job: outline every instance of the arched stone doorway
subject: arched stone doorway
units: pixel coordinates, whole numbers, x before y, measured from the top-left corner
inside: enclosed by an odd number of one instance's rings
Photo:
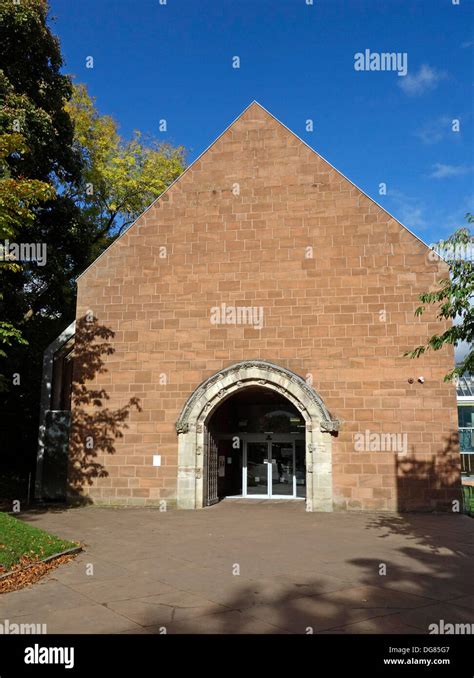
[[[215,458],[214,441],[209,430],[209,424],[218,407],[227,399],[243,389],[256,389],[269,390],[283,397],[300,413],[304,423],[304,445],[306,508],[310,511],[332,511],[332,435],[339,429],[339,422],[331,416],[318,394],[301,377],[287,369],[263,360],[252,360],[235,364],[223,369],[202,383],[187,400],[176,425],[178,436],[178,482],[177,501],[178,507],[188,509],[201,508],[209,503],[209,484],[212,479],[211,475],[217,471],[209,461]]]
[[[207,453],[204,460],[204,505],[210,505],[226,497],[238,497],[262,499],[306,499],[305,443],[306,423],[301,411],[280,392],[261,386],[248,386],[244,383],[242,387],[228,397],[224,397],[208,418],[206,425],[208,434]]]

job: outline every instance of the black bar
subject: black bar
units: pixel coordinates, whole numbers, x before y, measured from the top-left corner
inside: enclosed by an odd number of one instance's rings
[[[308,635],[164,635],[141,634],[133,635],[20,635],[0,636],[0,678],[15,678],[34,675],[63,676],[129,675],[157,677],[174,673],[182,675],[184,671],[204,671],[217,660],[222,672],[246,672],[264,669],[267,676],[274,667],[279,676],[285,664],[295,673],[309,670],[314,677],[331,675],[392,676],[455,676],[459,678],[472,675],[473,640],[471,635],[340,635],[330,634]],[[63,664],[25,664],[26,658],[55,660],[55,655],[50,653],[50,648],[73,648],[74,654],[57,652],[57,658],[73,664],[69,669]]]

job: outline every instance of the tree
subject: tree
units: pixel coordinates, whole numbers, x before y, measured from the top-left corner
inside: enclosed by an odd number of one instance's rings
[[[73,126],[69,115],[65,109],[65,102],[70,98],[72,89],[71,79],[60,71],[63,64],[58,38],[53,35],[47,23],[48,6],[46,0],[22,0],[17,4],[9,0],[0,0],[0,62],[2,70],[1,94],[2,98],[1,125],[11,131],[20,132],[24,136],[29,152],[21,157],[12,156],[8,159],[13,173],[46,181],[55,180],[59,182],[77,179],[80,174],[80,158],[73,147]]]
[[[404,354],[412,358],[417,358],[429,350],[439,350],[446,344],[457,346],[463,342],[467,342],[469,348],[464,360],[445,376],[445,381],[449,381],[466,373],[474,373],[474,308],[473,304],[474,296],[474,238],[470,232],[469,227],[465,227],[458,230],[445,241],[438,243],[434,249],[442,253],[449,268],[449,276],[439,281],[437,290],[421,294],[419,298],[423,304],[439,304],[438,316],[439,320],[451,320],[453,324],[441,334],[436,334],[429,338],[426,344],[417,347],[412,351]],[[415,315],[421,316],[426,309],[423,305],[416,309]],[[474,216],[467,213],[466,218],[469,224],[474,223]]]
[[[24,476],[34,467],[43,351],[74,318],[76,296],[75,279],[132,220],[178,176],[184,167],[184,151],[152,140],[145,142],[138,132],[131,141],[122,140],[113,118],[99,115],[84,86],[73,87],[70,77],[64,74],[59,41],[48,26],[48,6],[46,0],[0,0],[0,243],[6,238],[19,243],[45,245],[47,254],[45,265],[9,259],[0,263],[0,374],[5,374],[4,387],[9,386],[0,395],[0,477],[2,468],[8,469],[8,476]]]
[[[34,460],[42,353],[45,347],[64,325],[74,308],[73,287],[67,278],[71,260],[75,257],[71,242],[77,241],[75,231],[82,218],[81,211],[64,192],[64,187],[80,180],[82,159],[73,145],[74,127],[64,105],[72,93],[71,79],[61,72],[62,60],[58,41],[47,26],[47,3],[42,0],[22,0],[18,4],[8,0],[0,0],[0,238],[19,244],[37,244],[47,248],[47,264],[43,266],[11,258],[6,252],[0,265],[0,373],[4,375],[0,404],[0,470],[5,469],[9,482],[16,477],[24,479]],[[54,267],[55,259],[62,265]]]
[[[41,0],[25,0],[18,4],[4,0],[0,0],[0,102],[0,238],[13,240],[17,243],[43,243],[46,247],[53,245],[46,226],[47,221],[55,221],[63,232],[67,233],[71,216],[77,211],[74,203],[58,195],[56,189],[65,183],[79,181],[81,157],[73,147],[73,125],[63,106],[71,94],[71,83],[69,78],[60,72],[62,61],[58,42],[46,24],[47,4]],[[52,275],[50,265],[43,270],[33,264],[11,259],[3,262],[0,271],[0,310],[3,322],[16,329],[17,333],[24,334],[24,320],[38,291]]]
[[[150,137],[144,138],[140,131],[135,131],[131,140],[123,140],[119,134],[117,124],[110,116],[100,115],[95,106],[95,100],[90,97],[85,86],[81,84],[73,87],[73,94],[66,107],[75,127],[75,147],[83,160],[85,168],[79,190],[74,195],[75,199],[83,202],[85,214],[97,227],[94,238],[96,242],[105,239],[109,241],[123,232],[144,210],[158,196],[181,174],[185,166],[183,147],[174,147]]]
[[[54,189],[45,182],[12,177],[6,161],[9,155],[24,153],[28,150],[23,135],[16,133],[2,133],[0,137],[0,265],[7,271],[18,272],[22,264],[12,259],[9,251],[5,251],[4,239],[15,239],[20,227],[25,223],[31,223],[34,217],[31,207],[54,196]],[[26,341],[22,336],[21,331],[10,322],[2,320],[0,324],[0,357],[7,357],[6,348],[11,347],[14,343],[26,345]],[[6,390],[5,377],[0,373],[0,391]],[[0,303],[3,297],[2,291],[0,289]]]

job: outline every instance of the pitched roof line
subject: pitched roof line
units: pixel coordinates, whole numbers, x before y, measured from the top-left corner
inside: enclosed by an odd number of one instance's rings
[[[219,140],[244,114],[254,103],[260,106],[254,99],[214,140],[206,149],[202,151],[196,159],[157,197],[153,200],[151,204],[146,208],[140,214],[126,229],[123,233],[119,236],[75,279],[78,280],[117,242],[131,229],[140,218],[154,206],[156,202],[162,198],[202,157],[204,155],[216,144]]]
[[[433,249],[431,247],[387,210],[386,208],[381,205],[350,179],[345,174],[339,170],[329,161],[294,132],[289,128],[274,115],[258,102],[254,100],[254,102],[258,105],[270,116],[278,123],[294,136],[310,150],[326,163],[336,172],[341,176],[378,207],[398,223],[414,237],[429,249]]]
[[[254,98],[241,112],[199,155],[160,195],[155,198],[149,206],[145,208],[135,220],[85,269],[77,276],[76,281],[78,280],[108,252],[136,223],[143,215],[147,212],[194,166],[247,111],[251,106],[255,104],[259,107],[280,125],[307,147],[310,151],[316,155],[378,207],[386,213],[427,248],[431,249],[429,245],[402,223],[384,207],[382,206],[334,166],[323,156],[319,153],[256,100]]]

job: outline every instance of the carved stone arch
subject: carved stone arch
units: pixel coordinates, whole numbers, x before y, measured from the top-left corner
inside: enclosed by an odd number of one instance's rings
[[[242,389],[254,386],[275,391],[283,395],[301,412],[306,424],[306,467],[307,511],[332,511],[332,440],[330,434],[339,430],[339,422],[331,416],[317,392],[298,375],[287,369],[270,362],[259,360],[247,360],[227,367],[202,382],[186,401],[176,425],[178,436],[178,491],[177,502],[179,508],[201,508],[204,504],[204,475],[206,447],[206,424],[217,407],[226,399]]]

